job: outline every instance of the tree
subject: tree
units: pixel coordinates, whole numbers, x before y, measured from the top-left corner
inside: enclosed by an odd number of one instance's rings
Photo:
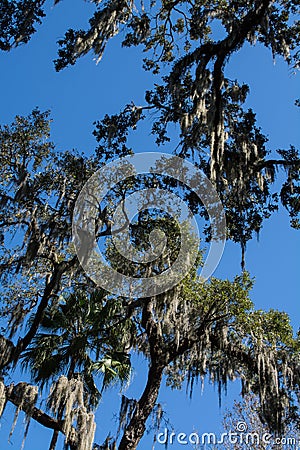
[[[263,422],[260,415],[260,403],[258,398],[252,394],[245,396],[243,400],[239,402],[235,401],[232,410],[228,410],[224,418],[224,428],[227,433],[238,433],[233,435],[235,443],[224,442],[224,448],[233,449],[231,448],[244,449],[275,449],[296,448],[299,441],[299,424],[293,421],[293,416],[287,417],[285,425],[285,432],[284,437],[277,437],[272,434],[266,423]]]
[[[33,367],[37,383],[53,382],[52,415],[45,413],[36,407],[36,387],[24,383],[6,387],[1,380],[2,403],[10,401],[39,423],[54,430],[52,449],[59,431],[66,435],[66,443],[71,448],[91,450],[92,442],[84,444],[81,439],[83,429],[88,429],[82,413],[92,427],[92,412],[96,396],[89,396],[96,370],[103,370],[105,382],[129,372],[129,351],[142,352],[149,361],[147,383],[141,398],[134,403],[124,400],[122,414],[124,431],[119,443],[120,450],[136,448],[145,430],[147,419],[155,407],[163,374],[167,374],[170,385],[179,386],[186,377],[192,386],[195,380],[207,375],[218,385],[220,393],[226,382],[236,376],[242,379],[244,395],[250,390],[259,396],[262,415],[271,429],[281,433],[285,415],[296,406],[299,389],[299,338],[294,337],[285,313],[255,311],[248,297],[251,283],[246,272],[232,282],[213,279],[205,285],[196,277],[197,264],[179,285],[167,292],[144,299],[129,298],[102,293],[84,319],[79,340],[71,332],[67,310],[80,312],[88,307],[81,293],[97,294],[97,289],[81,268],[71,242],[71,223],[76,199],[84,184],[97,169],[115,157],[131,154],[127,138],[149,114],[156,113],[151,130],[158,146],[170,141],[169,126],[174,123],[180,127],[173,145],[175,153],[196,163],[210,179],[219,194],[225,209],[228,230],[227,237],[241,245],[243,270],[246,244],[276,208],[280,199],[289,212],[292,226],[299,227],[299,154],[293,146],[269,156],[266,146],[267,139],[257,124],[255,113],[243,107],[250,87],[226,77],[226,66],[232,54],[239,51],[246,42],[253,44],[257,41],[271,50],[274,58],[281,55],[295,71],[299,65],[299,21],[295,18],[299,8],[296,1],[224,2],[193,2],[173,1],[151,2],[150,6],[113,0],[104,2],[94,1],[95,11],[88,30],[69,30],[61,41],[55,68],[61,70],[92,49],[100,59],[109,39],[119,32],[124,32],[123,46],[141,45],[153,55],[144,60],[145,70],[152,70],[158,82],[151,91],[145,92],[145,105],[139,106],[130,103],[118,114],[106,116],[96,124],[95,136],[99,144],[93,157],[67,152],[58,155],[49,139],[49,114],[35,110],[27,117],[17,116],[14,123],[0,129],[1,161],[1,262],[2,316],[9,324],[0,339],[1,350],[0,365],[4,379],[13,367],[24,360]],[[136,189],[155,183],[174,192],[179,190],[193,212],[208,218],[203,206],[192,192],[162,176],[156,176],[148,182],[143,178],[132,178],[111,192],[106,206],[100,205],[97,217],[97,239],[105,238],[111,262],[131,274],[153,273],[157,266],[150,264],[128,267],[109,244],[112,233],[111,212],[119,200]],[[28,41],[44,16],[43,2],[1,1],[0,46],[5,51]],[[143,252],[158,213],[139,214],[137,225],[131,225],[132,240]],[[175,225],[166,214],[159,222],[174,236],[178,236]],[[274,187],[278,168],[285,169],[286,179],[278,193]],[[78,411],[77,421],[70,420],[66,412],[71,405],[72,412]],[[121,334],[127,338],[127,347],[117,348]],[[73,344],[79,351],[79,360],[74,360]],[[217,23],[222,25],[221,36],[214,30]],[[41,334],[42,327],[52,331],[49,336]],[[75,369],[82,371],[82,377],[74,378]],[[21,329],[30,316],[26,333]],[[212,232],[208,225],[206,230],[208,241]],[[93,351],[90,356],[87,351],[92,344]],[[173,258],[176,253],[169,241]]]
[[[35,382],[41,385],[46,382],[59,376],[59,380],[55,383],[49,399],[51,409],[57,413],[57,420],[62,420],[65,409],[64,426],[67,441],[69,437],[74,413],[74,405],[78,399],[77,395],[83,395],[84,400],[80,399],[80,408],[76,413],[78,417],[81,413],[81,445],[84,449],[88,442],[92,445],[94,426],[91,415],[86,414],[90,409],[98,405],[101,395],[94,381],[94,374],[103,372],[103,383],[102,390],[118,378],[123,383],[129,380],[130,372],[130,364],[129,357],[125,350],[128,337],[128,325],[125,321],[109,332],[112,310],[115,306],[112,301],[105,305],[105,297],[103,292],[97,291],[88,298],[81,292],[72,293],[65,301],[46,309],[40,327],[43,332],[37,332],[28,350],[24,352],[23,360],[26,366],[30,368]],[[53,437],[49,449],[55,449],[59,431],[54,430]],[[75,385],[76,394],[71,405],[68,403]],[[95,362],[90,356],[95,355]]]

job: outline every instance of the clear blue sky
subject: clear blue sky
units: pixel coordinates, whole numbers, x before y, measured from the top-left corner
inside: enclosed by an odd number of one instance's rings
[[[91,54],[79,60],[75,66],[56,74],[52,61],[56,56],[57,47],[56,42],[69,27],[86,27],[87,19],[93,10],[89,3],[78,0],[66,0],[52,9],[52,1],[48,2],[48,16],[28,45],[0,55],[1,87],[1,124],[10,123],[16,114],[27,115],[36,105],[41,109],[51,109],[53,121],[52,128],[52,140],[57,144],[57,150],[76,149],[89,153],[95,148],[95,141],[92,135],[93,122],[107,113],[115,113],[132,100],[137,104],[142,103],[145,89],[153,87],[153,76],[141,70],[141,54],[139,49],[120,49],[118,38],[110,42],[100,64],[96,65]],[[233,57],[227,71],[228,76],[250,84],[249,106],[257,112],[258,122],[269,139],[269,149],[286,148],[291,144],[299,147],[300,137],[300,110],[294,106],[294,101],[299,95],[299,74],[294,76],[281,59],[276,60],[275,65],[269,51],[256,47],[247,47]],[[281,209],[264,226],[259,242],[254,241],[249,244],[246,258],[247,268],[257,280],[251,297],[258,308],[275,308],[289,312],[294,328],[298,329],[300,316],[299,233],[289,227],[289,219],[286,212]],[[167,411],[169,419],[177,430],[189,433],[193,431],[206,432],[219,430],[223,411],[219,410],[217,392],[206,383],[203,395],[195,389],[193,401],[187,398],[184,390],[172,392],[163,386],[159,400]],[[114,395],[106,394],[97,414],[96,442],[102,443],[108,432],[115,429],[113,415],[116,411],[116,389]],[[240,272],[240,252],[238,247],[228,243],[215,276],[231,278]],[[32,420],[25,450],[45,450],[49,443],[50,433]],[[11,445],[7,443],[9,428],[12,422],[12,414],[6,413],[2,420],[0,450],[18,450],[22,439],[22,426],[17,426]],[[139,357],[135,363],[133,383],[125,395],[140,396],[146,378],[144,362]],[[135,151],[155,151],[148,136],[139,134],[132,140]],[[240,386],[238,381],[231,385],[222,406],[231,405],[234,397],[238,395]],[[152,434],[142,440],[139,449],[151,449]],[[177,450],[183,446],[173,445],[171,449]],[[164,447],[157,444],[156,448]]]

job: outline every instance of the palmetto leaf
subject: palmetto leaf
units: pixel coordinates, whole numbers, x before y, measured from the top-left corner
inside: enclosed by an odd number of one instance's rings
[[[77,372],[81,373],[85,388],[90,398],[91,405],[97,404],[100,398],[100,393],[96,385],[95,375],[102,374],[102,390],[111,384],[119,382],[122,384],[129,381],[131,365],[129,356],[122,349],[122,342],[127,341],[127,336],[130,330],[126,324],[119,327],[110,327],[109,324],[113,321],[120,306],[121,302],[105,302],[103,292],[94,292],[89,298],[84,292],[76,292],[61,301],[58,305],[47,308],[41,324],[41,332],[37,333],[30,346],[23,355],[23,363],[24,367],[30,367],[34,380],[42,385],[56,379],[58,375],[72,376]]]

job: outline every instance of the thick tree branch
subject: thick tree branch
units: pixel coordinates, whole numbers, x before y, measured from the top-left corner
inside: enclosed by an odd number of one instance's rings
[[[213,43],[209,42],[204,44],[182,58],[174,64],[170,77],[170,79],[176,79],[180,78],[181,74],[184,74],[186,69],[196,62],[200,61],[205,56],[211,59],[217,56],[221,56],[224,58],[229,55],[234,51],[239,49],[243,44],[249,33],[257,27],[261,22],[267,10],[273,1],[265,0],[261,1],[259,0],[254,3],[253,8],[238,24],[234,26],[232,31],[224,40]]]
[[[0,336],[0,346],[2,353],[0,360],[0,371],[11,363],[17,361],[23,351],[28,347],[35,335],[38,329],[44,314],[44,312],[48,304],[51,297],[58,291],[61,279],[64,273],[74,267],[77,261],[77,257],[75,255],[71,260],[62,262],[57,265],[52,274],[50,281],[46,283],[44,292],[33,321],[28,331],[24,337],[20,338],[16,346],[9,340],[2,336]]]
[[[44,312],[52,295],[58,291],[60,282],[62,277],[64,273],[72,268],[75,264],[77,260],[77,257],[73,257],[70,261],[64,261],[58,264],[54,271],[50,280],[46,285],[43,296],[37,310],[36,314],[29,330],[25,336],[17,342],[16,350],[13,358],[18,358],[23,350],[24,351],[30,343],[35,335],[37,331],[44,314]]]
[[[234,25],[232,30],[223,40],[216,42],[209,42],[204,44],[175,63],[169,77],[169,88],[177,84],[186,71],[192,64],[197,63],[196,76],[196,80],[201,77],[206,67],[209,62],[215,60],[213,69],[212,88],[212,104],[210,112],[212,116],[211,143],[211,180],[217,182],[221,167],[223,148],[222,142],[223,128],[223,110],[222,99],[223,71],[226,60],[231,53],[239,49],[243,44],[251,32],[255,31],[257,27],[261,22],[272,1],[268,0],[264,0],[255,2],[253,7],[240,22]]]
[[[19,408],[24,412],[31,418],[43,426],[47,428],[64,434],[63,427],[63,420],[57,420],[52,417],[40,409],[31,405],[24,401],[23,397],[20,397],[20,393],[18,388],[20,384],[15,385],[17,386],[6,386],[6,400],[10,402],[18,408]],[[77,446],[78,438],[76,428],[72,427],[71,439],[69,443],[71,450],[76,450]]]
[[[17,386],[19,385],[15,385],[12,390],[10,385],[6,387],[6,399],[19,408],[27,414],[33,419],[45,427],[53,430],[57,430],[62,432],[62,422],[59,422],[41,410],[36,407],[33,407],[25,402],[23,403],[18,393]]]

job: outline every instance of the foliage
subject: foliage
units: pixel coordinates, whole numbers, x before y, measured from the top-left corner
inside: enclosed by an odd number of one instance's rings
[[[100,152],[110,157],[117,152],[130,152],[126,145],[129,130],[138,126],[139,121],[145,119],[145,112],[157,111],[152,128],[157,144],[161,145],[170,140],[168,133],[171,123],[179,125],[178,143],[174,145],[180,156],[193,158],[215,183],[226,209],[229,237],[235,242],[239,242],[243,252],[249,239],[262,228],[263,220],[278,208],[278,195],[290,214],[292,226],[298,228],[299,200],[299,154],[293,146],[288,150],[277,150],[282,159],[267,159],[269,152],[266,147],[267,139],[257,125],[254,111],[243,108],[250,87],[225,76],[225,69],[233,53],[238,51],[247,43],[253,45],[257,42],[271,49],[273,57],[281,56],[296,70],[299,65],[299,22],[296,17],[300,7],[296,1],[232,2],[222,1],[210,4],[206,1],[187,2],[181,1],[152,2],[148,5],[111,0],[104,2],[94,1],[95,11],[87,31],[70,29],[59,43],[59,57],[55,63],[58,70],[75,63],[78,58],[92,50],[100,60],[107,41],[118,33],[122,33],[124,46],[142,45],[145,52],[152,52],[152,57],[144,59],[145,68],[158,74],[163,66],[164,77],[159,76],[153,90],[145,93],[145,106],[127,105],[121,113],[108,116],[98,123],[95,134],[100,142]],[[14,2],[13,10],[7,13],[6,23],[18,23],[15,15],[25,11],[29,14],[32,21],[39,15],[43,2],[33,2],[32,11],[27,10],[26,2]],[[286,170],[287,179],[279,193],[270,191],[279,166]],[[25,33],[17,36],[11,46],[26,41],[34,31],[29,20]],[[215,32],[217,25],[223,31]]]
[[[297,448],[297,444],[299,441],[299,424],[293,421],[293,417],[287,417],[284,429],[284,435],[280,437],[274,435],[266,424],[261,419],[259,398],[253,394],[249,394],[244,397],[242,401],[235,401],[232,410],[227,410],[224,419],[224,430],[228,433],[234,433],[241,428],[238,438],[235,444],[224,441],[224,448],[232,450],[233,449],[250,450],[254,449],[261,450],[281,449],[280,450]],[[241,438],[242,442],[240,441],[239,437]]]
[[[0,368],[3,379],[0,383],[0,411],[9,401],[39,423],[54,431],[49,449],[54,450],[59,432],[65,434],[65,445],[72,450],[91,450],[95,428],[93,412],[100,399],[101,390],[117,381],[128,382],[131,368],[130,354],[139,352],[150,362],[145,389],[139,400],[123,398],[120,414],[120,437],[106,438],[107,447],[118,446],[120,450],[135,449],[142,437],[152,411],[158,409],[157,398],[164,375],[172,388],[180,388],[186,380],[191,394],[196,381],[208,379],[218,386],[220,396],[228,381],[238,377],[242,383],[242,395],[253,393],[259,397],[260,418],[271,431],[282,433],[289,417],[296,421],[299,392],[299,336],[294,337],[287,314],[276,311],[256,311],[249,298],[252,282],[246,271],[232,281],[212,279],[204,285],[197,275],[201,254],[193,269],[179,285],[160,295],[143,299],[117,297],[100,290],[83,272],[73,248],[71,225],[75,201],[84,184],[97,169],[114,158],[132,153],[128,140],[133,129],[139,131],[140,122],[154,116],[150,131],[159,147],[171,141],[170,127],[175,123],[178,132],[171,142],[175,153],[192,161],[204,171],[218,191],[226,212],[228,238],[241,245],[243,270],[246,245],[281,202],[289,212],[292,226],[299,229],[299,153],[295,147],[276,150],[267,148],[267,139],[260,128],[254,111],[244,107],[250,87],[226,76],[226,68],[231,56],[247,43],[263,45],[271,50],[273,57],[282,57],[294,71],[299,67],[299,2],[295,0],[225,1],[209,2],[205,0],[187,1],[169,0],[142,2],[108,0],[101,2],[94,0],[95,12],[86,31],[69,29],[60,41],[55,67],[60,70],[76,63],[77,59],[92,50],[100,61],[108,40],[121,33],[123,47],[140,46],[149,56],[143,60],[144,68],[153,72],[156,81],[152,90],[145,92],[145,103],[141,107],[129,102],[120,113],[106,116],[95,123],[94,135],[98,144],[94,155],[89,157],[72,152],[58,153],[49,138],[50,125],[49,112],[34,111],[27,117],[17,116],[12,124],[0,128],[0,186],[1,318],[8,323],[0,338]],[[102,238],[112,265],[132,275],[150,274],[171,264],[180,243],[178,230],[167,214],[160,217],[158,209],[141,213],[131,227],[131,239],[141,253],[145,250],[151,232],[157,223],[168,232],[169,251],[158,264],[130,265],[116,251],[111,240],[112,231],[110,218],[116,204],[135,190],[155,185],[179,193],[189,204],[192,211],[208,219],[206,212],[191,191],[163,176],[131,177],[109,192],[105,205],[98,205],[96,225],[98,243]],[[0,6],[0,49],[7,51],[28,41],[45,15],[45,1],[1,1]],[[20,362],[32,371],[34,386],[22,382],[15,386],[6,384],[13,370]],[[48,412],[38,409],[36,405],[37,387],[48,389]],[[282,168],[286,177],[281,188],[278,183],[278,168]],[[210,230],[206,225],[206,236],[210,239]]]
[[[3,0],[0,4],[0,49],[7,51],[14,47],[23,43],[27,43],[30,39],[32,34],[36,31],[35,25],[36,23],[40,24],[42,19],[45,15],[42,7],[45,2],[45,0],[32,1],[28,0],[15,1],[7,0]]]
[[[9,322],[7,332],[1,339],[3,374],[20,361],[31,370],[33,381],[42,388],[50,383],[49,407],[56,419],[46,415],[43,420],[51,421],[54,432],[50,449],[55,448],[58,432],[64,433],[69,447],[81,449],[81,425],[87,428],[87,439],[91,441],[94,431],[92,412],[99,402],[101,389],[96,386],[102,373],[102,389],[117,380],[128,383],[130,371],[130,352],[141,352],[149,361],[149,372],[145,392],[129,411],[119,448],[135,448],[143,434],[147,419],[155,407],[163,375],[167,375],[167,384],[179,388],[186,379],[192,392],[195,381],[207,377],[219,386],[219,395],[228,381],[236,377],[242,379],[243,393],[251,391],[260,395],[263,414],[270,427],[280,430],[283,412],[279,405],[294,409],[295,398],[289,392],[298,392],[298,341],[294,339],[288,318],[284,313],[255,311],[248,295],[253,283],[246,273],[232,281],[212,279],[204,285],[197,275],[197,268],[201,261],[200,253],[195,267],[181,284],[166,293],[144,299],[114,297],[96,288],[82,271],[71,244],[71,221],[74,202],[85,180],[101,163],[99,149],[96,158],[67,153],[57,154],[49,140],[49,115],[36,110],[27,118],[17,117],[14,123],[1,129],[3,186],[1,192],[3,210],[1,218],[3,262],[1,266],[3,299],[2,317]],[[141,274],[141,268],[131,268],[111,244],[109,219],[113,206],[124,195],[157,181],[163,185],[169,180],[152,178],[131,178],[109,193],[107,205],[99,205],[98,226],[98,238],[107,237],[107,250],[111,263],[131,274]],[[133,242],[142,252],[154,226],[158,224],[173,238],[168,244],[173,258],[181,241],[176,238],[176,226],[167,216],[157,218],[157,211],[149,211],[138,216],[138,226],[134,222],[131,227]],[[20,409],[32,412],[35,407],[18,403],[18,391],[8,386],[5,390],[5,399],[13,402]],[[147,274],[160,268],[148,262],[143,269]],[[27,294],[20,302],[20,286]],[[21,336],[25,322],[28,330]]]
[[[22,357],[26,366],[30,366],[31,373],[35,382],[40,383],[47,382],[59,375],[63,374],[71,378],[77,373],[81,374],[88,393],[91,397],[89,404],[97,406],[101,394],[96,387],[93,376],[97,372],[103,373],[103,389],[118,377],[122,382],[129,382],[130,368],[129,356],[125,351],[127,343],[134,331],[130,329],[132,325],[125,320],[119,323],[112,319],[112,311],[115,307],[113,300],[107,300],[104,292],[96,291],[88,297],[82,292],[72,293],[66,300],[62,300],[46,309],[40,325],[40,331],[35,336],[31,344]]]

